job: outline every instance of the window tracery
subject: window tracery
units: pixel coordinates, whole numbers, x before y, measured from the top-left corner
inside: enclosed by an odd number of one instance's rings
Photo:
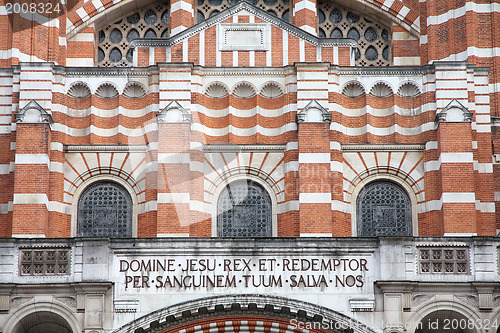
[[[391,181],[376,181],[366,185],[360,192],[357,198],[356,203],[357,235],[362,237],[381,236],[408,236],[412,235],[412,221],[411,202],[408,194],[402,187]]]
[[[356,66],[386,66],[391,65],[390,42],[390,28],[383,26],[378,22],[373,21],[367,17],[361,15],[351,9],[343,8],[326,1],[320,1],[318,4],[318,27],[319,37],[328,38],[351,38],[357,40],[359,46],[355,52]]]
[[[169,3],[163,3],[159,2],[152,5],[148,6],[128,15],[117,21],[105,27],[98,32],[97,39],[97,67],[127,67],[132,66],[133,58],[133,50],[129,46],[132,41],[138,38],[146,38],[169,37]]]
[[[272,204],[270,196],[264,188],[256,182],[248,180],[240,180],[231,183],[223,189],[219,197],[217,207],[217,235],[224,237],[272,237]]]
[[[130,195],[124,187],[114,182],[97,182],[86,188],[80,197],[78,202],[77,223],[77,236],[82,237],[88,236],[95,237],[132,237],[132,224],[133,204]]]

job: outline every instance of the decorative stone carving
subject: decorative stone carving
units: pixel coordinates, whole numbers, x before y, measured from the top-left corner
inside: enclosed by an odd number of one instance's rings
[[[330,123],[332,115],[315,100],[313,100],[303,108],[297,115],[297,122],[300,123]]]
[[[229,90],[225,84],[221,82],[217,81],[209,84],[207,88],[205,89],[205,93],[208,97],[215,98],[223,98],[229,95]]]
[[[415,97],[421,94],[420,90],[416,82],[409,81],[404,83],[398,88],[397,94],[401,97]]]
[[[118,91],[114,85],[110,83],[106,82],[102,84],[97,88],[95,95],[101,98],[108,98],[108,99],[117,97],[119,95]]]
[[[284,92],[282,86],[278,83],[273,81],[269,81],[269,82],[264,83],[260,90],[260,95],[267,98],[276,98],[282,96]]]
[[[385,82],[378,82],[371,88],[370,93],[371,96],[383,98],[384,97],[388,97],[392,95],[393,93],[392,88]]]
[[[146,96],[146,90],[142,84],[138,82],[128,82],[123,91],[123,95],[126,97],[131,98],[141,98],[145,96]]]
[[[115,300],[114,303],[114,312],[117,313],[136,313],[139,306],[139,300]]]
[[[350,98],[356,98],[365,95],[365,90],[363,86],[359,82],[355,81],[349,81],[344,87],[342,91],[342,95],[343,95]]]
[[[256,95],[256,90],[252,84],[248,82],[241,82],[237,83],[233,89],[233,95],[240,98],[250,98]]]
[[[390,41],[391,31],[390,27],[384,26],[374,18],[369,18],[349,8],[341,7],[337,4],[332,5],[331,1],[320,1],[318,4],[318,23],[319,37],[342,38],[350,38],[358,41],[358,46],[355,50],[355,58],[357,66],[387,66],[391,64],[390,47],[391,43]]]
[[[170,7],[169,3],[156,2],[135,12],[122,17],[121,19],[113,20],[114,23],[106,26],[98,32],[97,40],[98,44],[97,57],[97,66],[102,67],[123,67],[132,66],[133,58],[133,49],[130,48],[130,42],[138,38],[155,38],[160,37],[164,38],[169,36],[169,19],[170,15],[169,11]]]
[[[350,307],[352,312],[373,312],[375,308],[375,300],[357,299],[350,299],[349,301]]]
[[[441,112],[437,113],[436,118],[437,122],[470,122],[473,114],[458,101],[454,98]]]
[[[54,124],[51,115],[40,106],[35,100],[31,100],[26,106],[15,114],[16,123],[47,123],[51,125]]]
[[[161,111],[157,114],[157,123],[192,123],[192,115],[187,112],[178,102],[174,100],[169,104]]]
[[[71,97],[76,98],[86,98],[90,96],[91,95],[91,91],[87,84],[83,82],[77,82],[73,83],[68,91],[68,95]]]

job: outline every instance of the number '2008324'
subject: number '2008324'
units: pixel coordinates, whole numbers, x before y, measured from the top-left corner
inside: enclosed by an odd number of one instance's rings
[[[36,2],[28,3],[19,3],[6,3],[5,8],[8,15],[15,13],[19,14],[20,13],[26,14],[29,13],[48,14],[57,13],[61,13],[62,9],[59,2],[54,4],[49,2],[44,2],[34,3]]]
[[[497,330],[499,326],[497,320],[492,321],[488,319],[483,320],[463,319],[443,319],[443,325],[442,330],[473,329],[483,329],[488,330],[493,329]]]

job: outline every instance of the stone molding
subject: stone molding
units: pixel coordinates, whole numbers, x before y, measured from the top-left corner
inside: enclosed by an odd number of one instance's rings
[[[91,152],[95,153],[100,152],[107,152],[105,153],[114,152],[128,152],[132,153],[136,152],[141,153],[149,151],[149,145],[64,145],[64,152],[69,153],[80,153]]]
[[[297,113],[296,119],[297,123],[331,123],[332,115],[322,106],[315,100],[310,101],[301,111]]]
[[[425,151],[425,144],[342,144],[341,147],[342,151],[356,151],[354,152],[361,151]]]
[[[204,145],[202,149],[207,152],[232,152],[247,151],[252,152],[250,151],[280,152],[284,152],[287,146],[283,145],[248,145],[226,144],[212,144],[208,145]]]
[[[471,122],[473,113],[471,112],[457,100],[453,99],[444,109],[436,114],[436,122],[440,123],[443,122]]]
[[[51,115],[42,107],[34,100],[31,100],[26,106],[15,114],[16,123],[25,123],[40,124],[44,124],[46,123],[52,126],[53,122]]]
[[[158,113],[157,118],[158,123],[192,123],[192,115],[187,112],[178,102],[174,100],[166,106],[163,110]]]

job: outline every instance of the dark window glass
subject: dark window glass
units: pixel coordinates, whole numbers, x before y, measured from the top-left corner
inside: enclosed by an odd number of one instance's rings
[[[136,24],[138,23],[140,19],[140,15],[137,13],[136,13],[132,15],[128,17],[127,16],[127,21],[131,24]]]
[[[117,29],[115,29],[111,32],[110,37],[110,41],[113,43],[119,43],[122,39],[123,37],[121,31]]]
[[[412,235],[411,206],[410,198],[407,193],[401,186],[389,181],[378,181],[367,184],[361,191],[358,196],[356,204],[357,234],[362,237],[371,236],[380,236],[393,235],[408,236]]]
[[[144,20],[145,22],[150,25],[153,24],[157,21],[157,18],[156,13],[151,10],[149,10],[145,13]]]
[[[83,192],[78,202],[77,231],[77,236],[98,236],[115,238],[122,237],[132,237],[132,200],[127,190],[117,183],[111,182],[99,182],[91,185]]]
[[[262,186],[253,181],[241,180],[229,184],[222,192],[218,199],[217,212],[217,232],[218,236],[229,237],[268,237],[272,236],[272,205],[270,196]]]

